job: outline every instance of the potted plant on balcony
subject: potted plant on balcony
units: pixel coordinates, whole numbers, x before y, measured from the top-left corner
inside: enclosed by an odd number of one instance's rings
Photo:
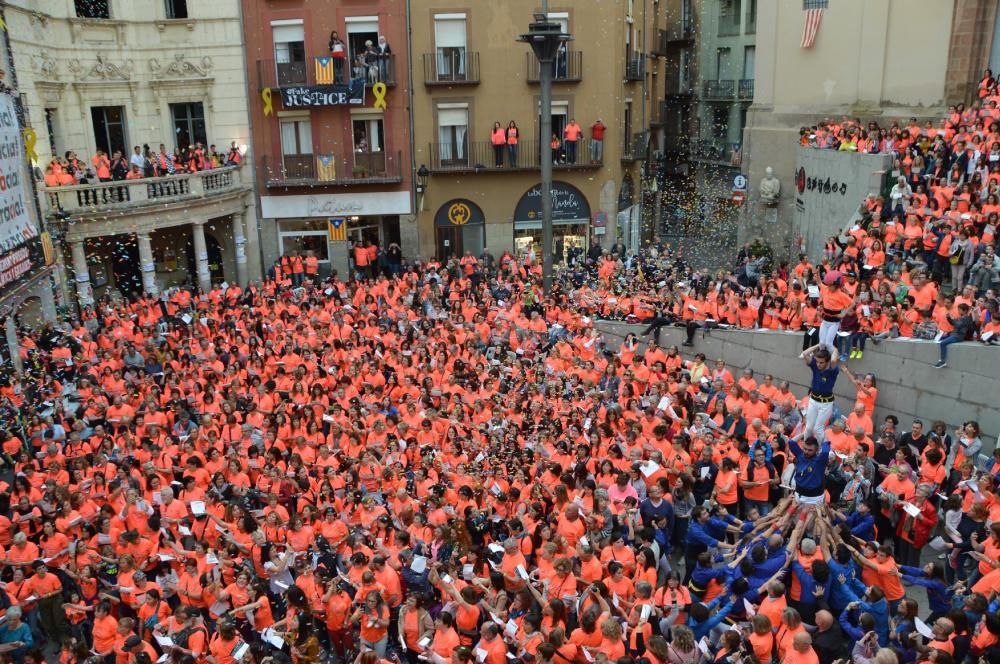
[[[367,167],[363,165],[354,165],[352,170],[352,174],[355,179],[367,178],[369,172]]]

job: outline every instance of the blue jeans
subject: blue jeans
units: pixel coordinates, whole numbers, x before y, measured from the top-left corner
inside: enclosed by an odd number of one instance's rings
[[[940,360],[944,363],[947,359],[947,350],[950,345],[964,341],[964,338],[953,334],[944,337],[939,341],[940,351]]]

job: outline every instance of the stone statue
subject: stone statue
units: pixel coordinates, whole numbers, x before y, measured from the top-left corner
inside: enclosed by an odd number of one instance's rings
[[[779,201],[781,184],[779,179],[773,176],[773,168],[767,167],[765,171],[765,176],[761,181],[759,187],[759,191],[761,199],[765,204],[770,206],[777,205]]]

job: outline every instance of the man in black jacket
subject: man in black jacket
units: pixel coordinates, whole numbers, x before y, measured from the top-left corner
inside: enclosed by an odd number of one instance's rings
[[[847,645],[849,640],[831,613],[825,610],[820,610],[815,614],[816,631],[813,635],[813,649],[816,653],[820,664],[830,664],[839,659],[847,659],[850,655]]]
[[[963,303],[958,305],[959,316],[956,319],[949,315],[947,317],[948,321],[953,325],[954,329],[949,335],[944,337],[939,341],[940,351],[940,360],[935,364],[935,368],[942,368],[947,366],[947,350],[949,345],[971,339],[975,330],[975,323],[970,313],[970,308],[968,304]]]

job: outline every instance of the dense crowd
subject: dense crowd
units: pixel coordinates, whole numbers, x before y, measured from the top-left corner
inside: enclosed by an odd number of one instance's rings
[[[21,335],[25,372],[3,376],[0,444],[14,475],[0,499],[2,658],[35,662],[60,647],[60,661],[113,664],[317,661],[584,664],[594,661],[621,664],[904,662],[997,661],[1000,520],[996,462],[979,463],[980,433],[974,421],[959,428],[873,421],[877,390],[872,378],[847,371],[829,342],[805,349],[803,371],[814,375],[808,396],[750,370],[735,378],[724,364],[631,339],[609,348],[592,321],[612,313],[655,322],[676,293],[728,292],[747,271],[714,287],[667,250],[631,258],[610,254],[562,270],[552,296],[543,295],[539,268],[508,256],[412,264],[390,276],[371,269],[339,279],[295,278],[283,270],[262,285],[197,293],[179,289],[156,299],[101,303],[78,319]],[[858,402],[845,419],[833,407],[832,388],[841,372],[857,383]],[[929,544],[945,558],[919,555]],[[837,286],[819,283],[823,297]]]
[[[103,150],[97,150],[88,165],[78,158],[73,150],[66,151],[63,157],[54,157],[45,169],[44,182],[46,187],[70,186],[98,182],[129,180],[198,172],[222,167],[240,165],[244,156],[234,141],[226,154],[218,153],[214,143],[207,148],[199,142],[194,145],[177,147],[171,152],[161,142],[158,152],[153,152],[148,144],[134,147],[130,158],[117,149],[110,157]]]
[[[928,119],[922,127],[914,116],[904,125],[897,121],[884,128],[874,121],[866,123],[845,117],[839,121],[827,120],[800,130],[801,144],[815,148],[891,155],[894,183],[887,196],[869,197],[863,209],[868,222],[862,232],[852,233],[848,241],[852,260],[870,270],[880,268],[891,252],[919,259],[940,281],[948,280],[955,293],[962,292],[964,284],[972,284],[980,291],[997,287],[1000,266],[991,250],[988,255],[984,248],[995,245],[1000,199],[1000,93],[997,79],[986,69],[978,88],[978,98],[968,106],[961,104],[950,107],[948,115],[936,124]]]

